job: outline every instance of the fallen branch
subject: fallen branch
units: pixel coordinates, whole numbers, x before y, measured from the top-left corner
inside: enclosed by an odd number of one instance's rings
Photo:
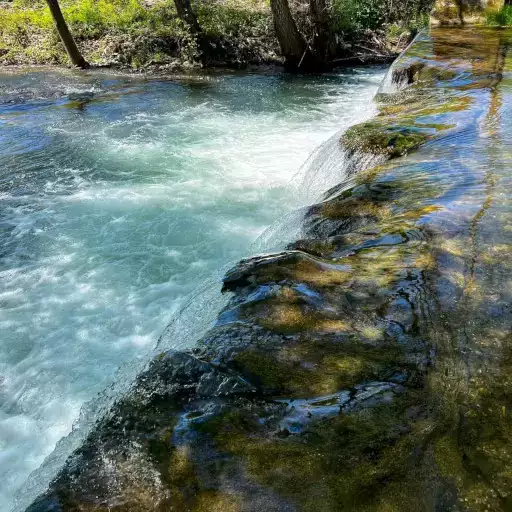
[[[383,62],[390,62],[394,60],[398,55],[397,53],[389,54],[382,54],[371,53],[367,54],[362,54],[356,55],[349,57],[336,59],[328,62],[333,66],[340,65],[363,64],[370,62]]]

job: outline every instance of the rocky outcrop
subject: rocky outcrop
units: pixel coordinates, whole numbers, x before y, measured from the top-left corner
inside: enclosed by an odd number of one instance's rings
[[[503,82],[511,33],[453,29],[420,36],[394,66],[377,99],[380,113],[373,121],[350,129],[340,141],[351,158],[350,176],[306,212],[301,239],[279,254],[263,255],[240,262],[224,279],[223,290],[230,297],[216,324],[190,352],[162,352],[96,426],[44,494],[29,507],[28,512],[71,511],[386,511],[510,510],[512,506],[512,380],[510,286],[510,164],[506,146],[507,112],[501,112],[512,97],[509,83]]]

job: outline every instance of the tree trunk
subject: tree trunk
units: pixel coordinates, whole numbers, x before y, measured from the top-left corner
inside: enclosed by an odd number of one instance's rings
[[[60,38],[73,65],[83,69],[89,66],[83,57],[78,49],[65,21],[59,5],[58,0],[46,0],[56,25]]]
[[[314,29],[313,46],[315,52],[320,61],[324,63],[327,63],[333,55],[331,35],[329,8],[326,0],[310,0],[310,11]]]
[[[287,67],[294,70],[301,69],[305,69],[311,67],[313,60],[313,55],[308,47],[304,38],[300,33],[290,11],[288,0],[270,0],[270,4],[273,15],[274,25],[277,38]]]
[[[199,35],[202,31],[197,19],[196,15],[192,8],[190,0],[174,0],[178,16],[189,28],[193,35]]]

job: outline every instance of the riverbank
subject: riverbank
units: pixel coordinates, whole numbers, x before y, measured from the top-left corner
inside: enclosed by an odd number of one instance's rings
[[[199,24],[202,29],[201,57],[197,41],[179,19],[173,3],[166,0],[119,2],[115,0],[71,0],[61,2],[65,16],[86,60],[94,67],[107,67],[134,71],[171,72],[205,68],[244,68],[251,65],[282,65],[283,61],[274,31],[272,15],[267,1],[261,0],[199,2],[195,7]],[[336,47],[333,57],[333,65],[350,66],[365,63],[389,62],[406,47],[418,29],[426,23],[426,17],[417,11],[416,2],[399,15],[371,0],[359,4],[351,0],[340,0],[334,3],[331,21]],[[67,57],[56,32],[50,14],[43,1],[30,2],[15,0],[11,2],[0,2],[0,65],[68,65]],[[296,1],[291,4],[297,23],[308,41],[312,38],[307,5]]]

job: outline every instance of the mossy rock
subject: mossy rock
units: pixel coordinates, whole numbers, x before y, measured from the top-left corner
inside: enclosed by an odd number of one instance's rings
[[[390,158],[396,158],[404,155],[427,141],[430,136],[417,129],[406,126],[387,126],[375,121],[357,125],[347,130],[342,137],[341,140],[344,147],[349,153],[354,154],[358,152],[362,152],[377,155],[385,155]]]
[[[246,409],[236,407],[198,427],[202,433],[211,436],[217,449],[231,457],[242,460],[249,479],[275,491],[293,505],[293,510],[343,511],[356,510],[378,511],[387,510],[385,503],[398,504],[392,482],[399,479],[402,483],[402,493],[408,506],[415,500],[422,501],[422,490],[415,481],[422,468],[415,469],[423,454],[420,448],[431,431],[430,425],[424,420],[420,395],[413,392],[396,399],[393,403],[374,407],[351,414],[337,414],[329,418],[313,419],[303,434],[295,435],[279,430],[274,415],[248,413]]]
[[[296,397],[311,397],[328,395],[353,386],[360,382],[386,379],[398,372],[409,371],[403,352],[399,347],[383,343],[373,347],[355,340],[342,342],[339,338],[314,339],[304,336],[297,342],[285,345],[272,352],[249,349],[239,354],[230,362],[230,366],[238,371],[265,393],[279,396]]]

